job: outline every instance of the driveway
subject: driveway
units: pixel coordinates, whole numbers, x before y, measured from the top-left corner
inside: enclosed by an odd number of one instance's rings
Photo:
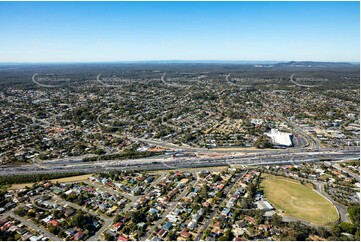
[[[56,241],[62,241],[62,239],[61,239],[55,235],[51,233],[45,229],[41,227],[39,227],[32,222],[29,221],[24,218],[17,215],[15,215],[13,211],[8,211],[4,213],[3,214],[3,215],[12,217],[18,220],[28,227],[40,232],[44,235],[50,238],[51,240]]]
[[[184,187],[184,188],[183,192],[179,195],[178,195],[174,201],[169,203],[169,207],[163,212],[160,218],[148,231],[140,240],[144,240],[143,241],[147,239],[160,224],[163,223],[166,218],[166,214],[167,215],[173,211],[177,204],[189,191],[189,189],[187,189],[191,186],[192,188],[196,183],[198,181],[193,171],[192,174],[194,176],[195,180],[189,185]]]

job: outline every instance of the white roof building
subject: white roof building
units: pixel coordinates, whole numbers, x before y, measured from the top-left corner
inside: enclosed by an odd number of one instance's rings
[[[263,201],[257,201],[255,204],[257,205],[257,209],[263,210],[265,211],[269,211],[274,209],[272,205],[267,201],[265,200],[261,200]]]
[[[271,137],[272,143],[274,143],[275,145],[288,146],[292,146],[293,144],[291,137],[292,137],[292,133],[289,133],[281,132],[277,129],[271,129],[271,131],[267,133],[265,133],[270,139]]]

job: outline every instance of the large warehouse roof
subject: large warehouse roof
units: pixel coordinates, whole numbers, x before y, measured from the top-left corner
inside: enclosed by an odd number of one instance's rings
[[[292,140],[292,134],[290,133],[281,132],[277,129],[271,129],[271,131],[267,133],[265,133],[267,136],[271,138],[273,144],[274,143],[276,145],[288,146],[292,146],[293,145]]]

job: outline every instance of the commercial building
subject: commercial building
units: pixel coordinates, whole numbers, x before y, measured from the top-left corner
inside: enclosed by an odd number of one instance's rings
[[[264,133],[270,138],[271,138],[272,142],[274,145],[285,146],[289,147],[293,145],[293,141],[292,140],[293,136],[292,133],[281,132],[277,129],[272,129],[270,130],[272,131]]]

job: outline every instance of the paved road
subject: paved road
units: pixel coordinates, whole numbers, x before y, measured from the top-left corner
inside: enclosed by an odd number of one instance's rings
[[[109,228],[109,226],[111,226],[113,221],[112,219],[109,219],[105,220],[101,228],[91,237],[86,241],[96,241],[103,240],[100,237],[105,230]]]
[[[179,86],[177,87],[181,86],[173,83],[170,83],[166,82],[164,78],[166,74],[167,73],[164,73],[161,78],[161,82],[166,85],[169,86]]]
[[[212,208],[213,211],[210,216],[209,219],[206,220],[201,230],[199,230],[197,235],[195,239],[195,241],[199,241],[201,238],[204,230],[205,231],[209,226],[209,225],[212,221],[215,215],[217,214],[219,205],[218,204],[222,205],[221,204],[226,200],[229,199],[228,195],[232,189],[233,189],[234,185],[238,183],[240,179],[242,179],[246,173],[245,171],[242,171],[241,174],[237,175],[236,179],[235,177],[235,182],[226,188],[224,192],[226,196],[226,197],[219,202],[216,203]]]
[[[50,209],[41,207],[37,205],[36,206],[35,200],[36,200],[41,197],[42,197],[42,195],[38,195],[36,196],[30,197],[31,203],[32,201],[32,206],[40,210],[44,211],[48,211],[48,212],[52,210]]]
[[[296,85],[300,87],[304,87],[309,88],[317,87],[320,85],[310,85],[300,84],[294,81],[293,78],[295,74],[296,73],[293,73],[290,78],[290,82],[291,82]]]
[[[248,88],[251,86],[249,85],[242,85],[234,83],[229,80],[229,78],[231,74],[230,73],[226,75],[226,81],[229,85],[234,86],[240,87],[241,89],[244,88]]]
[[[162,214],[160,218],[156,222],[147,232],[141,239],[142,240],[150,239],[149,236],[155,231],[157,227],[165,221],[166,217],[166,215],[170,214],[175,208],[179,201],[189,192],[188,187],[194,187],[194,186],[198,180],[193,171],[192,173],[195,178],[196,179],[191,182],[190,186],[185,186],[183,191],[175,198],[173,202],[170,202],[168,207]]]
[[[258,98],[257,99],[258,101],[262,103],[263,107],[264,106],[277,117],[281,120],[286,123],[292,128],[294,132],[298,134],[299,136],[304,137],[308,140],[309,144],[307,145],[312,149],[320,149],[321,147],[320,142],[319,144],[318,140],[313,137],[309,133],[305,131],[293,122],[290,120],[284,117],[283,115],[276,111],[269,105],[264,102]]]
[[[95,187],[106,191],[113,195],[116,194],[120,196],[123,196],[133,202],[133,203],[139,199],[139,197],[135,196],[133,196],[125,192],[120,192],[116,190],[114,190],[105,185],[100,184],[95,182],[89,181],[87,182]]]
[[[28,221],[22,217],[15,215],[13,211],[8,211],[3,214],[5,216],[9,216],[14,218],[18,220],[28,227],[40,232],[44,235],[50,238],[51,240],[56,241],[60,241],[63,239],[61,239],[55,235],[49,232],[45,229],[41,227],[39,227],[33,223],[29,221]]]
[[[303,179],[299,179],[295,178],[298,180],[305,180],[310,183],[314,184],[316,188],[315,191],[319,193],[319,194],[323,196],[331,202],[335,207],[340,217],[340,220],[344,222],[351,222],[348,216],[348,214],[347,207],[335,201],[324,191],[325,183],[316,181],[309,179],[301,178]],[[285,221],[296,221],[298,220],[291,217],[287,217],[286,215]],[[309,222],[300,220],[301,221],[306,224],[309,225],[311,224]]]
[[[100,76],[103,74],[101,73],[97,75],[97,79],[96,79],[98,83],[99,83],[105,87],[122,87],[122,85],[116,84],[110,84],[104,83],[101,79],[100,81]]]
[[[333,167],[334,167],[339,170],[350,175],[350,176],[354,178],[359,182],[360,182],[360,176],[357,174],[356,174],[348,169],[349,168],[343,167],[342,168],[339,164],[335,164],[334,162]]]
[[[306,149],[295,152],[285,151],[280,151],[269,154],[265,153],[252,154],[240,157],[223,157],[201,158],[177,158],[171,159],[167,158],[159,159],[155,158],[149,159],[140,159],[118,160],[107,161],[87,162],[77,161],[70,164],[66,164],[59,162],[62,164],[53,163],[43,164],[44,168],[40,168],[33,164],[26,165],[15,167],[5,167],[0,170],[0,175],[7,176],[5,175],[27,174],[31,173],[36,174],[57,173],[73,171],[89,173],[103,172],[117,170],[161,170],[187,168],[194,168],[235,165],[259,165],[257,166],[268,165],[291,164],[310,162],[321,162],[325,160],[331,160],[333,161],[351,159],[359,159],[360,155],[359,147],[351,147],[353,148],[340,150],[325,149],[307,150]]]
[[[227,74],[226,76],[226,80],[229,85],[234,86],[238,86],[236,84],[231,82],[230,80],[229,82],[229,78],[231,74]]]
[[[102,214],[98,214],[89,210],[86,210],[86,212],[96,217],[100,217],[103,221],[102,227],[91,237],[87,240],[92,241],[98,240],[100,239],[99,237],[103,231],[104,231],[112,224],[113,218],[106,216]],[[84,208],[76,204],[66,201],[59,197],[60,196],[55,195],[56,201],[59,204],[63,206],[67,204],[70,206],[79,210],[81,210],[85,211]]]
[[[40,83],[35,79],[38,74],[39,73],[35,73],[32,78],[32,81],[37,85],[42,86],[40,87],[53,88],[60,87],[63,85],[56,85],[44,84]]]
[[[166,82],[164,78],[166,75],[166,73],[164,73],[161,77],[161,82],[164,84],[168,86],[175,87],[179,87],[184,88],[184,86],[176,83],[172,83]]]
[[[67,201],[56,195],[54,195],[54,198],[57,204],[64,206],[67,205],[71,207],[75,208],[79,210],[85,211],[93,216],[99,217],[104,220],[105,220],[112,219],[104,215],[95,213],[95,212],[88,210],[84,210],[84,207],[78,205],[74,203]]]
[[[153,181],[149,185],[145,190],[144,192],[145,194],[149,192],[154,186],[160,182],[160,180],[164,178],[168,173],[169,172],[161,172],[157,174],[154,175],[159,175],[159,177]]]
[[[351,221],[348,216],[348,212],[347,207],[335,201],[325,192],[324,187],[324,183],[320,182],[316,182],[315,185],[316,183],[317,192],[318,192],[329,200],[336,208],[339,214],[340,218],[341,221],[346,222],[351,222]]]
[[[235,147],[231,149],[225,148],[211,149],[198,147],[194,147],[187,145],[178,145],[159,140],[149,139],[130,137],[127,138],[134,141],[145,142],[151,145],[159,146],[184,152],[188,152],[209,153],[234,153],[238,152],[245,153],[257,153],[257,152],[261,153],[265,152],[265,150],[254,148]],[[266,151],[269,152],[273,153],[271,152],[277,151],[275,150],[270,149]],[[294,148],[288,148],[294,150],[296,149]]]

